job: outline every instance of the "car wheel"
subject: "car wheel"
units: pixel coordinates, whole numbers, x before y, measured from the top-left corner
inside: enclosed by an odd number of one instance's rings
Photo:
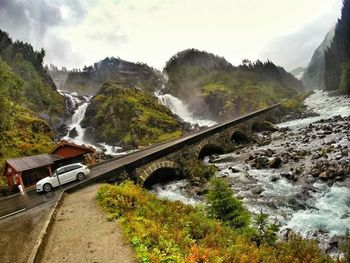
[[[45,184],[44,184],[43,189],[45,192],[49,192],[53,189],[52,188],[51,184],[47,183]]]
[[[81,181],[82,180],[85,178],[85,174],[83,173],[78,173],[77,176],[77,180]]]

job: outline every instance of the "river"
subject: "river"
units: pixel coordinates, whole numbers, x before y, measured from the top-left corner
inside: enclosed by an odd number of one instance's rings
[[[337,252],[337,237],[345,234],[350,225],[350,182],[348,148],[350,148],[350,118],[344,119],[335,116],[340,116],[345,118],[350,116],[350,98],[343,96],[334,96],[325,92],[317,91],[305,100],[305,104],[320,116],[286,122],[277,125],[282,128],[289,127],[288,131],[274,133],[268,136],[260,134],[256,136],[267,137],[272,141],[266,145],[260,146],[253,144],[229,154],[216,156],[215,164],[218,169],[215,176],[225,178],[237,196],[242,199],[245,205],[251,212],[256,214],[261,210],[270,215],[270,221],[277,220],[281,227],[280,236],[284,235],[289,228],[305,237],[317,239],[321,247],[330,254]],[[154,185],[153,189],[160,197],[192,204],[203,202],[203,197],[189,194],[190,182],[186,180],[180,180],[161,185]],[[310,176],[320,162],[327,166],[329,170],[345,168],[347,174],[333,178],[321,178],[321,171],[315,176]],[[254,162],[261,157],[271,160],[276,157],[288,160],[280,168],[274,169],[267,167],[256,168]],[[328,150],[325,155],[319,156],[323,150]],[[264,152],[271,151],[267,158]],[[303,152],[308,156],[299,156]]]

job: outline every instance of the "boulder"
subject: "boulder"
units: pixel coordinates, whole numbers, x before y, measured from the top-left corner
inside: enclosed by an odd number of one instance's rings
[[[348,156],[348,150],[346,149],[342,149],[341,151],[341,155],[344,156]]]
[[[326,171],[324,171],[320,173],[318,177],[321,179],[326,180],[328,179],[328,176]]]
[[[229,169],[230,169],[232,173],[236,173],[240,172],[240,170],[234,167],[229,167]]]
[[[269,164],[270,168],[280,168],[282,163],[282,161],[280,157],[276,157],[272,159]]]
[[[73,139],[78,136],[78,134],[76,128],[75,127],[69,131],[69,137]]]
[[[254,194],[259,195],[265,190],[263,186],[259,185],[251,189],[251,192]]]

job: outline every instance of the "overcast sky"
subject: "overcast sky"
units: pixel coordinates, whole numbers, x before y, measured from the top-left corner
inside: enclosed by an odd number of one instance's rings
[[[42,47],[46,50],[46,63],[53,63],[59,66],[78,67],[91,64],[108,56],[113,56],[136,62],[144,62],[159,69],[163,68],[166,61],[175,53],[187,48],[195,48],[208,51],[224,57],[233,64],[239,64],[243,58],[256,59],[269,59],[289,70],[299,66],[306,66],[310,59],[314,50],[321,42],[326,34],[336,22],[340,14],[342,0],[144,0],[0,0],[0,27],[14,38],[30,42],[38,49]]]

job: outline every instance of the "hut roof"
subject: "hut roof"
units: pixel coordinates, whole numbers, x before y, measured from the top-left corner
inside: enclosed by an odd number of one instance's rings
[[[63,158],[60,156],[52,154],[40,154],[38,155],[16,158],[6,160],[6,164],[7,163],[18,172],[29,170],[36,168],[53,164],[54,162]]]
[[[51,154],[55,154],[57,150],[59,150],[61,148],[66,146],[75,148],[83,150],[89,153],[94,153],[97,151],[92,147],[83,145],[79,145],[74,143],[63,140],[61,140],[51,152]]]

